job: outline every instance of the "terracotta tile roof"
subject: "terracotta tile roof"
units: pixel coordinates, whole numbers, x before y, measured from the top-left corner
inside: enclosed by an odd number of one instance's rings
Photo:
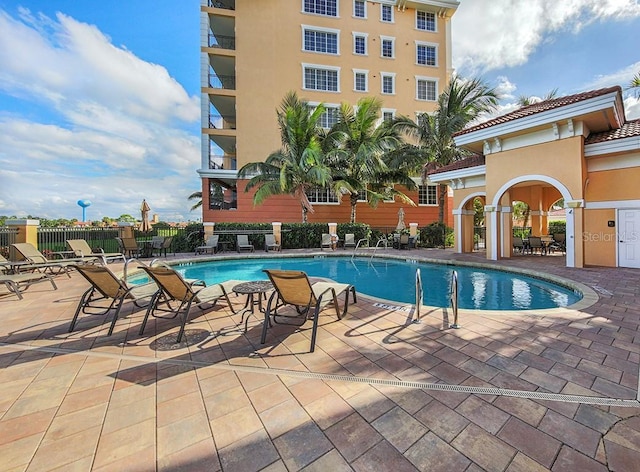
[[[450,171],[457,170],[479,166],[485,165],[485,155],[475,154],[468,157],[454,162],[448,165],[432,170],[428,170],[427,175],[431,175]]]
[[[636,136],[640,136],[640,119],[627,122],[620,128],[608,131],[590,134],[585,141],[585,145],[598,143]]]
[[[519,119],[539,113],[568,105],[614,92],[623,93],[620,86],[605,88],[587,92],[561,97],[532,104],[518,109],[514,111],[460,131],[453,136],[459,136],[482,129],[490,128],[490,127]]]

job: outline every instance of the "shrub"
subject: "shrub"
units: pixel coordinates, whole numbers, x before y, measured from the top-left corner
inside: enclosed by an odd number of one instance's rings
[[[420,231],[420,242],[422,247],[445,247],[449,241],[450,246],[453,244],[453,229],[448,227],[443,223],[435,222],[423,227]]]
[[[551,221],[548,225],[548,234],[551,234],[566,233],[566,221]]]

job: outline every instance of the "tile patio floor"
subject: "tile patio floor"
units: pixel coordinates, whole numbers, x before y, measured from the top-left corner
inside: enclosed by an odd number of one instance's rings
[[[101,318],[84,316],[73,334],[66,333],[80,295],[88,285],[78,274],[57,277],[58,291],[42,283],[30,288],[21,302],[12,295],[0,295],[0,471],[298,471],[539,471],[631,471],[640,469],[640,409],[636,401],[640,355],[640,270],[598,268],[566,269],[563,257],[522,256],[498,263],[566,277],[595,289],[600,299],[588,308],[547,313],[490,315],[462,313],[458,330],[447,329],[450,313],[442,309],[429,310],[421,324],[407,323],[409,313],[361,297],[340,322],[327,311],[321,318],[316,353],[307,353],[309,330],[273,329],[265,346],[260,344],[260,322],[252,318],[246,335],[236,327],[240,320],[223,305],[195,317],[188,327],[188,341],[175,348],[176,322],[151,321],[144,336],[137,335],[144,311],[127,309],[109,338]],[[450,251],[411,250],[410,258],[428,257],[486,262],[481,255],[454,255]],[[607,399],[626,400],[627,407],[608,404]],[[507,390],[533,393],[503,395]],[[573,402],[591,396],[594,402]]]

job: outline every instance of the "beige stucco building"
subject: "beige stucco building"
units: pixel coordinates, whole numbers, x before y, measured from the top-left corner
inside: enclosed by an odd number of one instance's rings
[[[640,120],[626,121],[621,87],[612,87],[559,98],[528,106],[462,131],[455,136],[456,145],[475,152],[472,157],[439,169],[429,177],[432,181],[446,183],[453,189],[453,205],[456,252],[473,251],[473,200],[480,197],[485,205],[486,247],[487,258],[492,260],[513,257],[512,232],[512,203],[517,200],[527,203],[531,209],[531,225],[533,235],[545,235],[547,231],[547,217],[552,205],[562,198],[566,212],[566,266],[581,267],[589,265],[619,267],[640,267]]]
[[[322,125],[328,128],[336,121],[339,104],[345,102],[355,105],[362,97],[375,96],[383,100],[382,120],[400,114],[415,118],[418,113],[434,111],[439,93],[446,87],[452,72],[450,20],[458,5],[458,1],[448,0],[201,0],[201,38],[202,130],[201,167],[198,171],[203,183],[203,218],[205,222],[228,221],[301,221],[300,203],[288,196],[270,197],[262,206],[254,207],[251,193],[244,192],[245,182],[238,180],[236,171],[247,163],[262,161],[281,146],[276,112],[284,96],[292,90],[311,104],[324,103],[327,108]],[[310,221],[349,221],[348,196],[337,197],[328,190],[309,195],[316,211],[309,215]],[[437,219],[437,185],[427,185],[409,195],[418,205],[404,208],[406,219],[424,225]],[[363,201],[357,208],[359,222],[395,225],[400,204],[391,202],[380,205],[374,211]]]

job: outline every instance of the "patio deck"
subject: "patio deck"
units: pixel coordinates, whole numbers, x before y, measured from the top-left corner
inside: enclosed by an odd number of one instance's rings
[[[520,256],[497,264],[562,276],[592,287],[600,297],[592,306],[576,311],[568,309],[546,313],[464,314],[459,330],[447,329],[450,313],[442,309],[425,310],[422,324],[408,323],[410,312],[360,296],[341,322],[327,310],[320,320],[316,352],[308,354],[309,328],[295,333],[286,328],[271,329],[266,345],[260,345],[261,321],[251,318],[247,334],[237,327],[241,320],[223,305],[201,315],[197,310],[187,329],[188,341],[176,347],[177,322],[169,320],[150,321],[143,337],[137,334],[144,312],[126,307],[110,338],[102,318],[82,316],[74,333],[66,333],[78,301],[87,284],[78,274],[57,279],[58,291],[43,283],[30,288],[21,302],[13,295],[0,294],[0,468],[4,471],[203,471],[326,471],[437,471],[638,470],[640,458],[640,405],[636,402],[640,353],[640,270],[599,268],[565,269],[563,257]],[[401,251],[413,260],[422,257],[486,262],[481,254],[458,255],[442,250]],[[245,299],[231,298],[238,305]]]

